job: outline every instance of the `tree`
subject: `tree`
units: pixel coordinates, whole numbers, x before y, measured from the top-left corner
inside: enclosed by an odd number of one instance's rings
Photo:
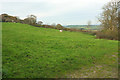
[[[52,28],[56,28],[56,24],[54,23],[53,23],[50,25],[54,27]]]
[[[91,23],[90,19],[87,23],[87,27],[89,31]]]
[[[103,9],[103,11],[98,19],[101,23],[102,29],[102,30],[98,32],[96,37],[99,38],[105,38],[113,40],[116,39],[114,40],[118,40],[118,32],[120,29],[119,28],[118,21],[119,23],[118,18],[118,2],[114,0],[115,1],[111,1],[105,5],[102,9]]]
[[[38,21],[37,24],[42,25],[44,23],[42,21]]]
[[[11,16],[7,14],[1,14],[0,17],[2,18],[2,22],[19,22],[20,18],[19,20],[16,16]]]
[[[56,25],[57,24],[53,23],[50,25],[55,27]]]
[[[56,28],[60,30],[61,29],[63,29],[63,26],[61,24],[57,24],[56,27]]]
[[[20,22],[20,18],[17,16],[13,16],[16,17],[16,22]]]
[[[29,24],[36,24],[37,17],[34,15],[28,15],[28,17],[24,19],[24,23]]]
[[[118,16],[119,26],[118,24],[120,30],[120,0],[118,3]]]
[[[98,19],[101,23],[101,27],[102,26],[104,30],[112,30],[112,31],[117,28],[118,22],[118,20],[117,13],[118,15],[117,10],[117,1],[112,1],[110,2],[102,8],[103,10],[102,14],[100,16]]]

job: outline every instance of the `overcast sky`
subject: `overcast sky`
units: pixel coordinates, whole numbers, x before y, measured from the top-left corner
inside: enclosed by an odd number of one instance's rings
[[[46,24],[61,23],[59,24],[66,25],[73,24],[80,25],[78,24],[82,25],[87,24],[87,21],[91,20],[92,22],[92,24],[98,24],[97,18],[96,17],[102,12],[102,8],[104,5],[105,4],[111,0],[0,0],[0,14],[5,13],[6,13],[13,16],[19,16],[19,18],[23,19],[27,17],[27,15],[28,15],[32,14],[37,16],[37,20],[43,21]]]

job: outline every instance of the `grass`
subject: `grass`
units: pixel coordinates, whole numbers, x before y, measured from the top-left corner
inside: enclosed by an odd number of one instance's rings
[[[86,69],[96,65],[96,64],[103,65],[107,65],[109,69],[113,68],[117,69],[117,58],[112,57],[112,55],[113,55],[117,56],[118,50],[118,41],[110,40],[99,39],[95,39],[95,36],[90,35],[79,32],[73,32],[63,31],[62,34],[59,30],[44,28],[40,28],[31,26],[26,24],[14,23],[3,23],[2,26],[2,40],[3,40],[2,44],[3,74],[3,78],[52,78],[67,77],[68,74],[73,73],[77,70],[82,70],[84,66]],[[106,73],[102,73],[100,74],[104,74]],[[110,58],[107,57],[109,56]]]

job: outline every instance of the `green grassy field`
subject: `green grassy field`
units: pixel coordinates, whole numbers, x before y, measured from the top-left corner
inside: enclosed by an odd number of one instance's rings
[[[95,71],[100,73],[96,74],[96,76],[101,77],[117,77],[117,65],[118,45],[118,41],[110,40],[99,39],[95,39],[95,36],[90,35],[79,32],[73,32],[63,31],[62,33],[55,29],[43,28],[34,27],[26,24],[14,23],[2,23],[2,48],[3,74],[3,78],[45,78],[74,77],[73,75],[75,72],[77,77],[82,77],[77,74],[83,74],[83,76],[84,76],[88,75],[85,73],[91,74],[93,70],[97,70]],[[94,66],[98,66],[97,65],[103,66],[102,67],[99,72],[99,70]],[[91,71],[85,71],[88,69],[92,67],[96,68]],[[104,72],[108,70],[108,73]],[[86,77],[90,77],[89,75]],[[102,74],[101,76],[99,75]]]

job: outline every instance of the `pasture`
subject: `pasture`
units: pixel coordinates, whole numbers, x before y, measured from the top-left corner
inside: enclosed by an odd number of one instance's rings
[[[42,28],[31,26],[26,24],[14,23],[2,23],[2,58],[3,66],[3,78],[54,78],[75,77],[89,77],[87,78],[94,77],[92,78],[99,77],[104,77],[106,78],[117,77],[117,67],[118,47],[118,41],[113,40],[95,39],[95,36],[94,36],[80,32],[72,32],[66,31],[60,32],[59,30],[46,28]],[[102,68],[96,66],[100,65]],[[92,76],[89,75],[91,74]]]

